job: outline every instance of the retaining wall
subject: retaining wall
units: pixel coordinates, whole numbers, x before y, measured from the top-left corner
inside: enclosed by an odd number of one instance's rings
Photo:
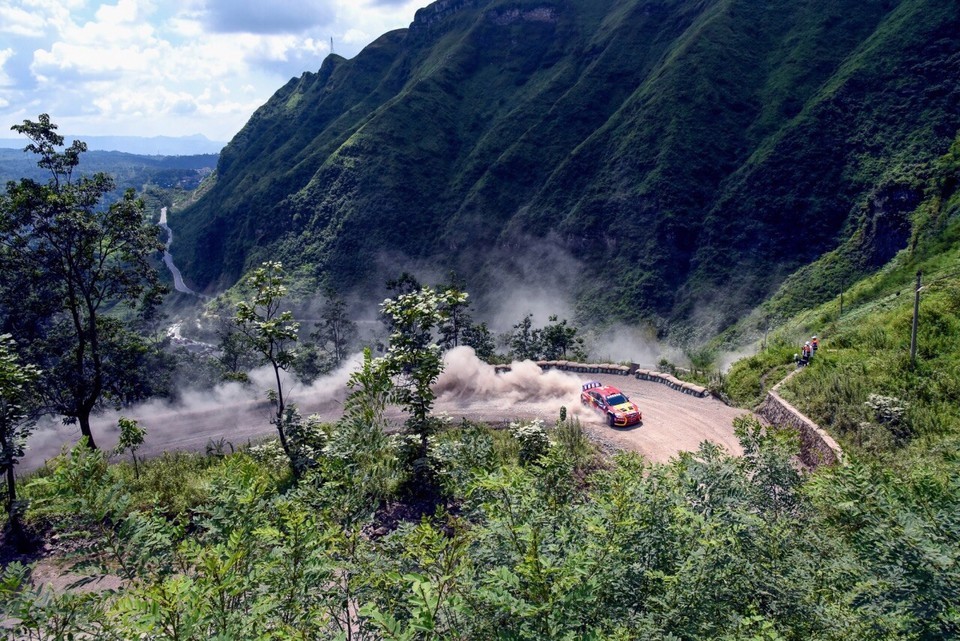
[[[807,467],[814,468],[821,466],[837,464],[843,460],[843,450],[828,433],[781,397],[777,391],[783,383],[800,370],[796,370],[769,391],[765,400],[755,411],[773,426],[782,426],[796,429],[799,434],[801,443],[799,458]]]

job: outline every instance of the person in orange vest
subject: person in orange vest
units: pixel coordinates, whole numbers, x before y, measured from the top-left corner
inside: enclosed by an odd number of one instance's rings
[[[814,335],[811,340],[811,344],[813,353],[817,353],[816,352],[818,348],[819,344],[818,336]]]

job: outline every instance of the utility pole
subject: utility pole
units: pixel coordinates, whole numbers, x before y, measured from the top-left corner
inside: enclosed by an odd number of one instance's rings
[[[911,367],[915,366],[916,357],[917,341],[918,321],[920,297],[922,272],[918,270],[916,278],[915,296],[912,326],[911,338],[910,357]]]

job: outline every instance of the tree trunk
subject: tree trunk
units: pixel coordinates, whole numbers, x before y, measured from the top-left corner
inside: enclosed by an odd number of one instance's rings
[[[84,409],[79,412],[77,418],[82,436],[86,437],[88,447],[92,450],[96,450],[97,448],[92,434],[90,422],[90,411]]]
[[[281,445],[290,462],[295,477],[299,476],[298,470],[291,452],[284,428],[284,418],[285,404],[280,371],[280,367],[275,363],[273,363],[277,389],[277,410],[276,425]]]
[[[16,500],[16,491],[14,470],[12,464],[6,467],[7,493],[8,491],[7,499],[7,503],[5,507],[8,514],[13,518],[13,510]]]
[[[7,488],[8,494],[6,508],[10,529],[11,542],[15,549],[21,552],[29,550],[29,540],[24,531],[20,518],[20,512],[16,497],[16,484],[13,464],[7,466],[6,471]]]

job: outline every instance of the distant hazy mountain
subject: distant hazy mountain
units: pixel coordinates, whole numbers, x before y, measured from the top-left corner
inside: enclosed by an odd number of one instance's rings
[[[68,145],[75,139],[79,139],[87,143],[89,150],[117,151],[140,155],[175,156],[187,156],[219,153],[226,143],[219,141],[211,141],[200,133],[191,136],[173,137],[164,136],[148,137],[124,136],[64,136]],[[24,138],[0,138],[0,148],[23,148],[26,144]]]
[[[101,171],[114,178],[117,188],[116,197],[127,188],[142,189],[147,183],[165,188],[193,189],[214,170],[218,158],[217,154],[180,155],[172,156],[138,155],[114,151],[91,150],[81,156],[76,175],[90,175]],[[38,167],[36,155],[19,150],[0,147],[0,185],[26,178],[38,181],[50,180],[49,170]]]
[[[791,274],[842,247],[832,279],[810,278],[797,286],[806,303],[836,295],[838,280],[879,267],[908,244],[924,168],[948,149],[960,126],[960,5],[956,0],[441,0],[418,12],[412,26],[383,35],[350,61],[332,54],[317,71],[291,80],[260,108],[221,153],[215,183],[195,206],[171,215],[181,267],[200,286],[226,286],[262,260],[277,259],[338,289],[371,288],[405,267],[442,275],[454,268],[472,292],[501,295],[506,277],[549,283],[578,302],[578,311],[591,318],[656,322],[661,328],[685,321],[710,331],[727,326],[779,288]]]

